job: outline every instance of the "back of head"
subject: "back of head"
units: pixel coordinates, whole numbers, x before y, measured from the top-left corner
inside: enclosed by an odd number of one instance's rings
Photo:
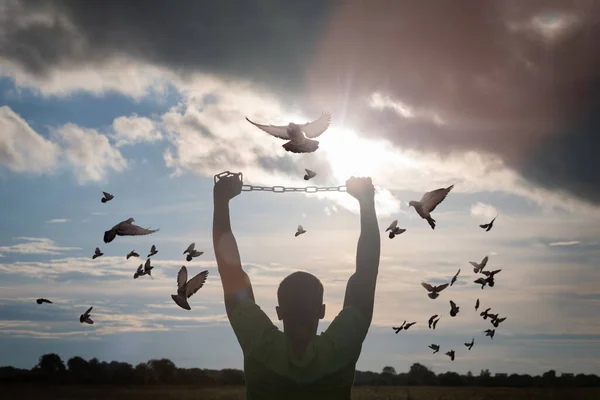
[[[277,294],[279,306],[278,309],[278,314],[285,324],[292,325],[301,325],[318,322],[319,319],[323,317],[323,285],[317,277],[307,272],[298,271],[289,275],[280,283]]]

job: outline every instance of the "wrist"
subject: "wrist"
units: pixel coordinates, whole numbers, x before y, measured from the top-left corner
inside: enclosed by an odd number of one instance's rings
[[[360,208],[374,208],[375,205],[374,198],[369,198],[367,199],[360,199],[359,202]]]

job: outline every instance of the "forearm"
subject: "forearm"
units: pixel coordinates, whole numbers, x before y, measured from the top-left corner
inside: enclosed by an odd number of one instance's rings
[[[356,274],[363,279],[376,279],[378,271],[380,256],[380,236],[377,218],[375,209],[374,202],[360,202],[360,213],[361,229],[360,236],[358,241],[356,259]]]

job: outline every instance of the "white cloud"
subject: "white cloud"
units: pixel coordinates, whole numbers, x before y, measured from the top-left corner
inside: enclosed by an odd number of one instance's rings
[[[12,240],[22,241],[26,242],[8,246],[0,246],[0,251],[8,253],[31,254],[50,254],[54,255],[73,250],[79,250],[79,247],[57,246],[53,240],[46,238],[24,237],[17,237]]]
[[[70,219],[61,218],[59,219],[53,219],[45,222],[50,224],[55,223],[65,223],[70,221]]]
[[[1,106],[0,111],[0,164],[4,164],[14,172],[21,172],[42,173],[52,171],[56,164],[58,154],[60,149],[57,145],[44,138],[32,129],[28,123],[8,106]]]
[[[579,241],[562,241],[558,242],[553,242],[548,245],[550,246],[569,246],[576,245],[580,243]]]
[[[157,130],[153,121],[145,117],[140,117],[134,114],[128,117],[124,115],[113,120],[113,127],[115,134],[111,136],[116,142],[116,146],[130,145],[143,142],[151,142],[163,139],[161,133]]]
[[[491,219],[495,217],[498,213],[497,209],[491,205],[480,202],[476,202],[478,203],[472,205],[470,210],[470,214],[475,217],[483,217]]]
[[[64,151],[63,155],[67,162],[72,168],[75,175],[79,183],[84,183],[88,181],[99,181],[105,178],[110,170],[117,171],[123,171],[128,163],[117,149],[113,148],[106,136],[99,133],[93,129],[82,128],[72,123],[68,123],[58,128],[53,130],[53,134],[63,147]]]

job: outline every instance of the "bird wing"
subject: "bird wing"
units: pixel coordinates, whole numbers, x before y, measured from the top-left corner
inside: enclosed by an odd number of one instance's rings
[[[146,271],[150,269],[150,265],[151,263],[150,258],[148,258],[145,263],[144,266],[144,270]]]
[[[99,254],[100,252],[100,250],[97,246],[95,249],[95,254]]]
[[[477,283],[482,284],[487,281],[483,278],[479,278],[473,282]]]
[[[103,191],[104,192],[102,192],[105,198],[109,199],[113,197],[111,194]]]
[[[298,229],[297,227],[298,232],[302,232],[304,230],[302,226],[303,225],[298,225]]]
[[[306,173],[310,178],[311,176],[311,178],[316,176],[316,172],[313,171],[308,169],[305,169]]]
[[[496,270],[495,270],[490,273],[493,275],[494,275],[500,272],[502,270],[500,269]]]
[[[192,278],[188,283],[186,287],[186,294],[187,298],[189,298],[199,290],[204,284],[207,278],[208,272],[208,270],[206,270],[201,272]]]
[[[144,265],[140,264],[137,269],[136,273],[139,275],[141,275],[143,272],[143,266]]]
[[[459,269],[455,275],[455,277],[458,277],[461,271],[461,269]]]
[[[482,268],[483,269],[486,265],[489,259],[488,255],[487,257],[486,255],[482,260],[481,265],[480,263],[480,268]]]
[[[180,289],[184,287],[187,281],[188,273],[187,275],[187,270],[185,266],[182,266],[177,276],[177,283],[178,289]]]
[[[430,284],[423,282],[421,284],[426,290],[430,292],[434,291],[434,289]]]
[[[438,292],[440,292],[449,286],[449,283],[446,283],[435,287],[435,291]]]
[[[451,187],[446,188],[442,188],[432,191],[425,193],[420,201],[422,206],[425,211],[430,212],[434,211],[437,206],[446,198],[448,194],[452,189],[454,185],[449,186]]]
[[[151,250],[149,251],[154,252],[156,251],[156,247],[157,246],[153,245],[151,246]]]
[[[120,226],[117,231],[119,235],[124,236],[130,236],[147,235],[155,232],[159,230],[159,229],[154,230],[142,228],[134,224],[125,224]],[[153,244],[153,251],[155,251],[155,248]]]
[[[250,120],[246,116],[246,120],[255,126],[264,131],[275,137],[286,140],[291,140],[287,132],[287,126],[264,125],[256,123]]]
[[[488,277],[491,275],[491,272],[487,271],[481,271],[481,273]]]
[[[451,300],[449,301],[452,308],[456,308],[456,303]]]
[[[490,225],[488,224],[480,224],[479,227],[485,229]]]
[[[190,254],[194,257],[202,256],[201,255],[205,252],[199,251],[198,251],[194,249]]]
[[[307,138],[315,138],[319,136],[329,127],[331,120],[331,114],[327,113],[322,113],[320,117],[314,121],[310,122],[300,125],[298,125],[304,133]]]
[[[195,242],[194,242],[192,243],[191,243],[183,253],[183,254],[192,252],[192,250],[193,250],[195,246]]]
[[[89,307],[87,311],[84,314],[86,317],[89,316],[93,308],[93,306]]]
[[[386,230],[386,232],[390,230],[395,230],[395,229],[397,226],[398,220],[394,220],[389,226]]]
[[[468,262],[475,268],[479,269],[479,267],[480,267],[478,263],[471,261]]]

